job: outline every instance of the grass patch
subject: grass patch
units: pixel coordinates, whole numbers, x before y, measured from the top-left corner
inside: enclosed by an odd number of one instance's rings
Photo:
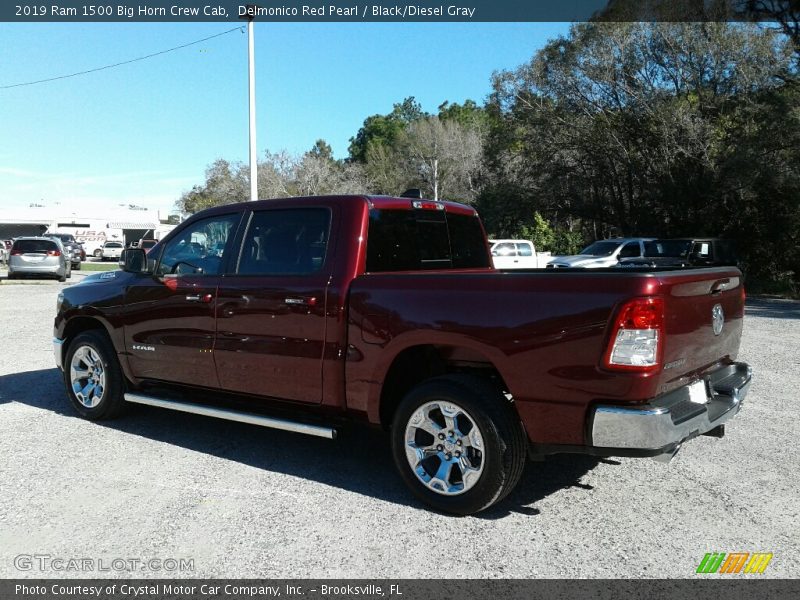
[[[81,263],[81,270],[77,271],[73,270],[73,272],[90,271],[88,272],[105,271],[111,271],[119,269],[119,265],[116,261],[108,262],[87,262],[89,261]]]

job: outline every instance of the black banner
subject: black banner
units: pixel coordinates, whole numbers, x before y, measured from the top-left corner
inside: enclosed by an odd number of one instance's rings
[[[163,600],[270,600],[274,598],[334,599],[343,598],[418,600],[461,598],[472,600],[531,600],[535,599],[612,600],[631,598],[654,600],[681,598],[723,598],[727,600],[752,599],[765,600],[797,598],[800,591],[800,580],[774,580],[735,576],[716,579],[703,578],[680,580],[330,580],[205,580],[198,579],[112,580],[0,580],[0,597],[4,600]]]
[[[798,12],[797,4],[791,0],[771,0],[768,4],[751,0],[653,0],[646,2],[639,0],[464,0],[419,0],[390,2],[385,0],[264,0],[255,4],[244,1],[219,0],[213,1],[149,0],[71,0],[25,1],[19,0],[0,4],[0,21],[17,22],[104,22],[235,21],[248,18],[277,22],[351,22],[368,21],[423,22],[450,21],[473,22],[540,22],[587,21],[593,19],[617,21],[687,21],[775,20],[777,14]]]

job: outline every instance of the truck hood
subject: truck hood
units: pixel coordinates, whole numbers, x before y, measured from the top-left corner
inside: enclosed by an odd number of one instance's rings
[[[682,267],[691,266],[690,263],[687,259],[679,257],[641,257],[643,258],[624,259],[620,260],[617,266],[622,267]]]
[[[582,267],[587,268],[612,266],[617,264],[617,260],[612,257],[600,257],[589,255],[572,255],[568,256],[558,256],[550,260],[548,264],[553,264],[562,267]]]
[[[97,284],[104,284],[118,281],[118,278],[128,275],[123,271],[119,270],[112,271],[96,272],[87,276],[80,282],[76,284],[76,286]]]

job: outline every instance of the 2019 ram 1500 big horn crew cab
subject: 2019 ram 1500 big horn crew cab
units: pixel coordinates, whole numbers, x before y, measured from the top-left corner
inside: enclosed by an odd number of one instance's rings
[[[575,451],[602,456],[671,456],[684,441],[701,434],[721,435],[721,425],[738,412],[751,378],[749,366],[736,360],[742,328],[745,295],[737,268],[495,271],[483,228],[473,208],[454,203],[403,198],[350,196],[270,200],[215,207],[192,216],[146,254],[140,249],[126,249],[122,270],[94,275],[60,293],[55,324],[55,356],[75,410],[94,421],[115,416],[129,403],[142,403],[333,438],[340,422],[359,420],[390,430],[395,465],[414,494],[436,509],[465,515],[487,508],[505,497],[519,481],[527,457]]]

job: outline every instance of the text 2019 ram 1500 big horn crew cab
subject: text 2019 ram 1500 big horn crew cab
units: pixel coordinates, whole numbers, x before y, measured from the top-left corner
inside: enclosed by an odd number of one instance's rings
[[[601,456],[671,456],[684,441],[701,434],[722,435],[722,425],[738,412],[752,377],[749,366],[736,360],[742,328],[745,294],[737,268],[495,271],[483,228],[473,208],[455,203],[388,197],[347,196],[280,199],[215,207],[192,216],[146,254],[140,249],[128,249],[122,259],[123,270],[94,275],[60,293],[54,333],[55,354],[74,408],[92,421],[113,417],[130,403],[141,403],[333,438],[342,421],[363,421],[390,430],[394,459],[403,480],[420,499],[438,510],[461,514],[475,513],[503,499],[519,481],[527,457],[576,451]]]

